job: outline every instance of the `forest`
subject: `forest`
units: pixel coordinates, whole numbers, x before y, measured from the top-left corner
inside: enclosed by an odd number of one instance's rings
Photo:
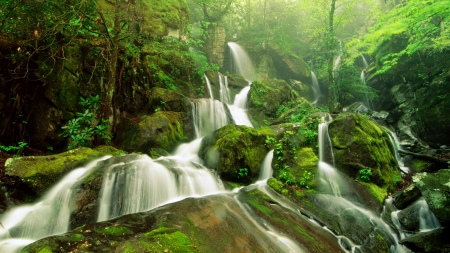
[[[0,4],[0,252],[392,252],[449,252],[450,196],[450,0],[90,0],[3,0]]]

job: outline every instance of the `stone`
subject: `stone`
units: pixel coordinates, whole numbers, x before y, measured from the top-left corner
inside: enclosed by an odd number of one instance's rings
[[[216,170],[222,178],[227,180],[249,182],[258,176],[262,162],[269,151],[265,144],[267,136],[274,136],[270,129],[264,129],[256,130],[247,126],[227,125],[217,130],[203,138],[200,149],[199,156],[204,160],[207,167]],[[243,176],[239,175],[244,169],[247,175]]]

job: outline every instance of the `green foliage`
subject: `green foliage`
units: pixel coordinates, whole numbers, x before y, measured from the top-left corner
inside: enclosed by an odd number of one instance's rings
[[[69,120],[67,125],[61,128],[65,131],[59,135],[65,137],[70,137],[70,143],[67,149],[72,149],[78,147],[88,147],[92,141],[95,136],[101,139],[107,143],[109,143],[111,139],[111,135],[108,131],[109,125],[109,121],[104,119],[100,123],[98,119],[99,115],[99,106],[101,101],[98,95],[96,96],[90,96],[85,99],[81,97],[79,103],[82,107],[84,111],[76,113],[77,117],[71,120]]]
[[[299,186],[304,188],[309,189],[309,186],[307,184],[312,178],[312,173],[308,171],[304,171],[302,176],[299,181]]]
[[[390,12],[379,18],[377,23],[364,38],[363,41],[354,41],[348,46],[365,51],[369,54],[383,53],[377,56],[378,74],[385,73],[398,64],[402,57],[410,57],[414,55],[419,54],[424,50],[432,50],[438,53],[449,48],[450,44],[450,30],[447,28],[450,23],[450,0],[444,0],[438,1],[428,0],[424,1],[420,0],[406,1],[403,5],[393,9]],[[396,48],[387,52],[382,49],[386,43],[390,43],[395,40],[400,41],[403,39],[407,43],[396,43]],[[357,51],[355,50],[354,58],[356,58]],[[426,66],[422,66],[426,71]]]
[[[360,176],[361,180],[361,181],[366,182],[367,182],[367,183],[371,181],[372,171],[370,168],[365,168],[360,170],[359,171]]]
[[[13,146],[14,145],[6,146],[0,144],[0,153],[3,149],[4,152],[9,153],[14,153],[18,155],[20,155],[21,154],[23,150],[28,144],[27,142],[20,141],[17,145]]]
[[[248,168],[240,168],[238,172],[238,178],[248,177]]]

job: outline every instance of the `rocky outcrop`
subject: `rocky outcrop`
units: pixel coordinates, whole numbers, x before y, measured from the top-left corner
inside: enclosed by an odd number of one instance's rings
[[[359,114],[347,113],[343,113],[329,124],[329,132],[336,161],[336,168],[352,178],[362,178],[361,170],[370,170],[370,179],[364,181],[369,181],[386,190],[392,191],[396,186],[395,181],[401,181],[400,171],[394,156],[392,147],[390,143],[388,135],[384,132],[376,124]]]
[[[413,179],[415,186],[420,190],[421,194],[426,201],[430,209],[436,216],[443,226],[450,226],[450,213],[448,212],[450,205],[450,170],[446,169],[440,171],[436,173],[419,173],[414,176]]]
[[[17,187],[22,188],[22,193],[15,193],[12,197],[22,201],[31,202],[37,197],[39,197],[71,170],[80,166],[94,159],[102,156],[119,154],[123,152],[112,147],[106,146],[102,146],[94,149],[86,148],[79,148],[55,155],[43,156],[28,156],[8,159],[5,165],[5,169],[6,175],[17,179]]]
[[[218,65],[219,66],[223,66],[224,60],[226,41],[226,34],[225,27],[219,23],[219,25],[210,25],[207,29],[207,38],[205,42],[204,48],[206,55],[210,62]]]
[[[192,139],[194,135],[192,123],[185,113],[169,111],[157,111],[156,113],[149,115],[143,115],[136,119],[125,119],[119,124],[118,129],[119,134],[116,138],[115,143],[122,149],[129,151],[141,152],[149,154],[152,153],[152,149],[160,148],[170,152],[174,150],[180,143],[185,142]]]
[[[293,54],[289,55],[283,52],[275,45],[268,45],[268,53],[271,57],[273,61],[273,65],[275,69],[277,74],[277,78],[287,80],[292,79],[299,80],[305,82],[309,82],[311,75],[311,71],[308,66],[303,60],[297,56]]]
[[[269,200],[268,196],[258,190],[248,191],[243,191],[236,196],[243,203],[248,203],[249,208],[244,210],[236,200],[228,195],[214,195],[201,198],[191,198],[157,208],[151,211],[127,215],[108,221],[83,225],[63,235],[52,236],[38,241],[27,246],[23,251],[28,253],[61,251],[118,252],[132,251],[153,252],[242,252],[250,251],[259,252],[267,251],[280,253],[286,251],[282,244],[275,240],[262,229],[258,229],[248,212],[259,214],[266,224],[277,229],[281,228],[290,231],[282,236],[298,242],[307,250],[313,252],[342,252],[336,238],[324,229],[319,229],[307,219],[291,212],[280,205]]]
[[[204,161],[207,167],[211,169],[215,169],[223,179],[234,181],[238,181],[249,182],[259,175],[261,164],[269,150],[265,145],[266,138],[274,135],[270,129],[262,129],[258,130],[245,126],[228,125],[220,129],[205,137],[202,141],[201,147],[199,155]]]

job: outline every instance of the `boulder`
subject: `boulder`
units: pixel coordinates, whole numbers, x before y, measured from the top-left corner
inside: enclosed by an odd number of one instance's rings
[[[415,252],[448,252],[448,237],[450,233],[447,229],[443,228],[439,228],[434,230],[421,233],[408,237],[399,242],[404,245],[410,249]]]
[[[413,181],[415,185],[420,191],[422,195],[425,199],[430,209],[436,216],[443,226],[450,226],[450,212],[448,211],[450,207],[450,169],[444,169],[434,173],[418,173],[413,176]]]
[[[298,241],[306,250],[313,252],[341,252],[340,246],[334,236],[324,229],[320,229],[306,219],[293,213],[287,213],[279,204],[269,201],[266,195],[257,190],[250,192],[243,192],[239,194],[239,202],[227,194],[206,196],[201,198],[190,198],[174,203],[168,204],[146,212],[127,215],[107,221],[88,224],[78,227],[67,233],[48,237],[35,242],[22,249],[25,253],[50,252],[212,252],[286,252],[282,245],[271,237],[265,230],[259,228],[248,212],[261,212],[272,213],[276,219],[266,215],[261,218],[264,222],[277,229],[281,226],[290,232],[282,236]],[[248,209],[242,210],[240,202],[249,205]]]
[[[43,156],[33,156],[14,158],[8,159],[5,164],[5,171],[6,175],[17,178],[19,184],[23,187],[24,191],[23,192],[24,196],[18,196],[14,195],[14,198],[24,201],[30,202],[34,200],[33,197],[39,197],[52,186],[57,182],[66,174],[70,171],[96,158],[107,155],[115,155],[123,152],[112,147],[106,146],[101,146],[94,149],[86,148],[79,148],[55,155]]]
[[[129,151],[133,151],[146,153],[150,153],[150,150],[154,148],[161,148],[170,152],[174,150],[181,143],[191,140],[194,136],[193,125],[186,113],[169,111],[157,111],[156,113],[149,115],[145,115],[141,116],[137,119],[125,119],[118,125],[118,133],[120,133],[116,138],[115,143],[122,149]]]
[[[393,194],[394,201],[393,202],[395,206],[399,209],[403,209],[405,208],[421,197],[421,193],[418,187],[417,187],[413,184],[410,185],[410,186],[401,191],[397,192]]]
[[[228,125],[217,130],[203,138],[200,150],[199,155],[204,161],[208,168],[217,170],[220,176],[227,180],[248,182],[259,175],[260,168],[263,161],[269,150],[265,145],[267,136],[274,137],[273,133],[270,129],[266,128],[258,130],[245,126]],[[243,172],[245,175],[238,174]]]
[[[370,181],[378,186],[391,192],[396,186],[394,180],[401,177],[400,171],[396,160],[393,154],[393,150],[388,135],[379,127],[373,122],[358,114],[349,113],[345,113],[340,115],[333,121],[329,125],[329,132],[335,156],[336,168],[352,178],[360,178],[360,170],[371,170]]]
[[[277,77],[281,78],[285,80],[293,79],[300,80],[304,82],[309,82],[311,75],[311,71],[305,61],[296,55],[292,54],[288,54],[283,52],[274,44],[268,45],[268,52],[272,59],[274,68],[276,69]]]

